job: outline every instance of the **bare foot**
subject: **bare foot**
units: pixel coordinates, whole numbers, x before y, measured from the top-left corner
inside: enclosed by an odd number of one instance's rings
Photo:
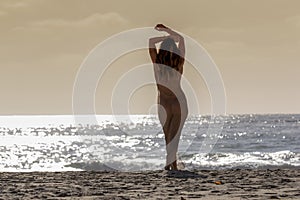
[[[170,166],[171,167],[170,163],[169,165],[167,165],[163,168],[166,170],[171,170]]]
[[[175,170],[178,171],[177,165],[177,161],[175,160],[171,165],[171,170]]]

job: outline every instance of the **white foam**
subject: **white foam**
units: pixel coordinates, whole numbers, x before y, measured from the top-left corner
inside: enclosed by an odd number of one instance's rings
[[[204,167],[222,167],[226,168],[239,167],[255,167],[253,168],[264,166],[283,166],[287,165],[294,166],[300,166],[300,154],[297,154],[288,150],[284,151],[272,152],[266,153],[268,152],[248,152],[239,154],[233,153],[228,153],[200,154],[196,154],[191,158],[183,160],[193,166]]]

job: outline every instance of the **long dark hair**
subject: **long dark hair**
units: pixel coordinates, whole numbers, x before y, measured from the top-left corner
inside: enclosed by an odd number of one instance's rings
[[[165,65],[170,67],[178,71],[179,70],[178,68],[181,61],[180,51],[177,46],[175,42],[172,38],[166,38],[161,44],[158,54],[156,58],[156,63]]]

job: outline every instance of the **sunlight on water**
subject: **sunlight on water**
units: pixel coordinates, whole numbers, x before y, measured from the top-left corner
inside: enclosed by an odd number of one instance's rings
[[[95,170],[125,170],[130,171],[141,170],[162,169],[165,163],[165,142],[163,133],[157,117],[153,115],[113,116],[101,115],[97,116],[98,124],[75,124],[72,115],[62,116],[0,116],[0,171],[57,171],[90,169]],[[229,116],[220,116],[212,120],[211,116],[193,116],[189,117],[182,132],[179,150],[180,159],[188,169],[201,168],[212,168],[217,169],[224,168],[247,167],[253,168],[271,166],[281,166],[300,167],[300,136],[298,131],[300,127],[300,115],[231,115]],[[213,150],[208,153],[200,152],[203,147],[209,147]],[[208,134],[207,129],[211,128],[212,132]],[[220,127],[221,122],[225,122],[224,126]]]

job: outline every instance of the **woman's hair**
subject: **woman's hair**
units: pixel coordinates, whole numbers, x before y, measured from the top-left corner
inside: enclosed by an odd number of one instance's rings
[[[166,79],[169,80],[169,78],[175,76],[173,75],[178,74],[179,68],[180,63],[182,59],[180,55],[180,51],[177,46],[175,42],[172,38],[167,38],[161,43],[159,51],[156,58],[156,63],[159,64],[160,64],[160,75]]]
[[[166,38],[161,44],[159,51],[156,58],[156,63],[165,65],[170,67],[176,70],[179,70],[178,67],[180,63],[181,60],[180,51],[177,46],[175,42],[172,38]]]

